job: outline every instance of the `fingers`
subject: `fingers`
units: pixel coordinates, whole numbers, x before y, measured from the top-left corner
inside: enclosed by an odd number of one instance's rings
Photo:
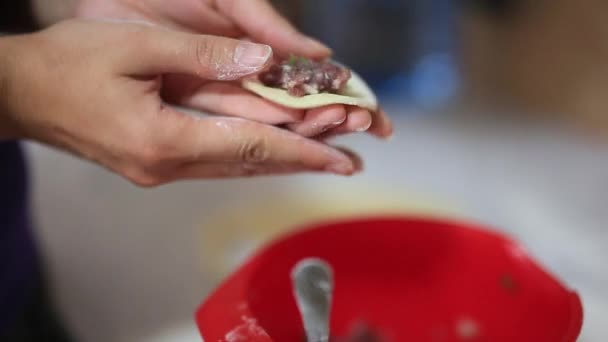
[[[380,138],[390,138],[393,133],[393,126],[392,122],[386,113],[383,109],[379,109],[374,115],[372,123],[368,131],[371,134],[376,136]]]
[[[126,43],[133,44],[129,54],[123,56],[123,64],[124,72],[133,74],[168,73],[175,73],[195,75],[208,80],[235,80],[262,70],[271,59],[272,55],[272,50],[268,45],[258,44],[228,38],[206,35],[199,35],[150,27],[140,26],[136,33],[131,33]]]
[[[241,163],[259,165],[273,165],[301,170],[330,172],[345,175],[351,175],[355,170],[355,165],[351,157],[343,152],[324,144],[275,127],[236,118],[210,118],[201,120],[191,120],[190,124],[181,125],[178,131],[174,132],[175,140],[174,145],[177,152],[184,161],[203,164],[210,163]]]
[[[186,179],[226,178],[244,177],[268,175],[281,175],[294,174],[306,172],[316,172],[320,170],[311,170],[295,165],[265,163],[235,162],[211,163],[203,163],[194,162],[187,163],[178,168],[173,174],[173,180]],[[360,172],[363,168],[363,161],[357,154],[350,150],[345,148],[339,147],[337,150],[342,152],[352,160],[355,172]]]
[[[337,149],[341,151],[345,154],[350,157],[354,164],[355,171],[358,172],[362,171],[364,168],[364,163],[362,159],[359,155],[352,151],[346,148],[342,147],[336,147]]]
[[[176,101],[178,105],[183,106],[197,110],[228,116],[232,116],[244,118],[267,124],[275,125],[289,123],[300,122],[305,114],[303,110],[292,109],[277,105],[254,95],[237,85],[227,83],[213,82],[202,85],[193,93]]]
[[[249,36],[260,42],[271,45],[282,54],[286,55],[291,53],[311,58],[322,58],[327,57],[331,54],[331,50],[319,42],[300,33],[265,0],[214,0],[215,4],[219,11],[231,19]]]
[[[294,174],[306,172],[316,172],[316,170],[309,170],[299,167],[276,164],[272,165],[268,164],[236,163],[225,162],[223,163],[189,163],[179,168],[172,174],[173,180],[194,179],[225,178],[234,178],[269,175],[281,175]]]
[[[350,106],[347,111],[348,112],[347,119],[340,127],[336,128],[336,132],[341,130],[346,133],[355,132],[364,132],[368,130],[372,124],[372,114],[367,110],[362,108]]]
[[[310,137],[316,136],[342,124],[346,120],[347,116],[346,110],[343,105],[331,105],[313,109],[307,111],[303,121],[288,125],[288,128],[292,131],[303,136]]]
[[[228,37],[238,37],[243,34],[234,24],[230,19],[219,13],[211,6],[206,2],[210,1],[196,0],[198,1],[180,1],[178,5],[170,5],[170,2],[163,1],[157,2],[147,2],[151,7],[157,7],[156,12],[165,14],[159,20],[165,19],[163,24],[168,26],[172,23],[177,25],[181,29],[190,32],[195,32]]]
[[[268,174],[278,174],[302,172],[326,172],[341,175],[352,175],[360,166],[360,159],[351,152],[346,152],[276,127],[236,118],[213,118],[199,119],[176,111],[167,107],[162,109],[155,126],[146,128],[146,139],[130,142],[128,155],[133,156],[126,161],[119,172],[133,182],[141,186],[155,186],[183,178],[201,178],[234,177]]]
[[[373,113],[361,108],[355,107],[347,107],[347,118],[345,122],[339,126],[328,131],[316,137],[321,140],[327,140],[340,135],[349,134],[355,132],[367,132],[377,137],[385,139],[390,137],[393,132],[393,126],[391,121],[383,110]]]
[[[209,121],[213,128],[205,127],[211,132],[204,137],[204,154],[213,159],[260,164],[272,164],[289,165],[309,170],[324,170],[341,174],[351,174],[354,170],[353,161],[345,154],[335,149],[323,144],[303,138],[295,134],[274,127],[241,120],[216,119]]]
[[[347,106],[347,116],[345,121],[340,125],[324,133],[317,138],[324,140],[337,136],[351,133],[356,132],[362,132],[367,131],[372,123],[372,114],[368,111],[362,108]]]
[[[319,170],[312,170],[293,165],[278,164],[264,163],[266,164],[242,162],[204,163],[192,162],[194,163],[187,163],[178,168],[173,174],[173,180],[184,179],[230,178],[269,175],[281,175],[294,174],[306,172],[314,172]],[[363,168],[363,161],[356,153],[344,148],[336,148],[352,160],[355,172],[360,172]]]

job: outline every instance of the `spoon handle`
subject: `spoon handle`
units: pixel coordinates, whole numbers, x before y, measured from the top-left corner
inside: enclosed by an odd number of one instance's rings
[[[309,258],[301,261],[292,269],[292,278],[296,300],[304,325],[304,329],[307,336],[308,342],[328,342],[330,334],[330,315],[333,287],[333,273],[330,265],[321,259],[313,258]]]

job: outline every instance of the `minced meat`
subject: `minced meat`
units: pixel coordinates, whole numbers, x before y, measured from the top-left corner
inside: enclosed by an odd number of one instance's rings
[[[288,60],[274,65],[259,75],[260,81],[267,86],[285,89],[290,95],[298,97],[325,92],[337,93],[343,90],[351,76],[350,70],[328,61],[320,62],[314,61],[299,57],[292,57]]]

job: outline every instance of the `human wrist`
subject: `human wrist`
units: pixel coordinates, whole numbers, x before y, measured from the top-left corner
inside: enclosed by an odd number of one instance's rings
[[[17,118],[18,116],[16,106],[19,102],[15,92],[17,87],[16,83],[18,74],[18,63],[23,45],[22,41],[25,36],[5,36],[0,38],[0,51],[4,51],[0,56],[0,140],[9,139],[13,139],[22,137]]]

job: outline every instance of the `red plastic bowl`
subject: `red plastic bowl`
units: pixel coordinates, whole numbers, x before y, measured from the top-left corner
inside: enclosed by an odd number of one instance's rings
[[[394,342],[435,342],[470,341],[513,342],[575,342],[582,327],[582,306],[578,296],[545,271],[515,242],[501,235],[473,225],[420,218],[400,218],[394,217],[356,220],[323,224],[303,230],[274,242],[251,259],[206,300],[196,313],[196,320],[204,340],[208,342],[264,341],[299,342],[303,340],[302,324],[292,292],[290,270],[297,262],[306,257],[321,257],[333,266],[335,274],[335,289],[331,328],[338,337],[347,334],[356,322],[364,321],[379,329]]]

